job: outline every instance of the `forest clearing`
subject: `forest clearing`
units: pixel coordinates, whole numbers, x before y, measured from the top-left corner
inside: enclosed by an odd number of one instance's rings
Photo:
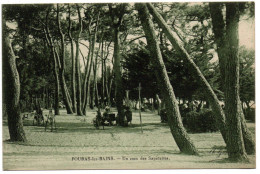
[[[2,88],[3,102],[2,106],[3,124],[3,170],[95,169],[150,169],[207,168],[255,168],[256,155],[255,130],[256,109],[255,100],[255,50],[254,43],[255,3],[251,2],[213,2],[117,3],[2,4]]]
[[[43,126],[32,126],[32,117],[24,121],[24,127],[28,139],[28,143],[14,144],[8,141],[8,135],[4,134],[3,139],[4,139],[3,148],[4,152],[3,156],[4,170],[39,170],[43,169],[47,170],[58,169],[131,169],[140,168],[138,169],[182,168],[253,168],[255,164],[255,156],[250,156],[250,163],[245,164],[241,163],[225,162],[227,155],[226,150],[222,148],[224,143],[219,132],[190,134],[192,140],[199,151],[200,155],[191,157],[180,153],[170,133],[169,128],[166,123],[161,123],[160,118],[156,113],[152,112],[142,113],[143,123],[143,134],[141,130],[138,112],[134,112],[133,117],[132,125],[128,127],[112,126],[111,127],[105,126],[105,130],[95,128],[91,122],[97,112],[88,112],[86,117],[82,117],[67,115],[63,109],[60,116],[57,116],[57,131],[52,132],[48,129],[45,133]],[[97,158],[97,160],[78,159],[72,160],[73,157]],[[100,160],[100,157],[113,157],[115,160]],[[254,133],[254,123],[248,123],[250,130]],[[4,132],[7,129],[6,122],[4,122]],[[141,157],[148,158],[141,161]],[[129,158],[123,161],[122,157]],[[156,157],[161,157],[161,159],[156,160]],[[136,158],[131,161],[130,158]],[[162,159],[164,157],[169,159]]]

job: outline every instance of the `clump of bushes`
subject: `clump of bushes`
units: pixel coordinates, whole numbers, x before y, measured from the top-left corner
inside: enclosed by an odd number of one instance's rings
[[[182,117],[184,126],[188,132],[198,133],[207,132],[214,132],[218,130],[217,127],[213,112],[209,109],[201,109],[199,112],[193,111],[182,113]]]

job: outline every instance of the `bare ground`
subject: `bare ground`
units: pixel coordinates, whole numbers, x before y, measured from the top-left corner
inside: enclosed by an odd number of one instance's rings
[[[24,127],[28,141],[26,144],[20,144],[8,142],[9,136],[6,120],[3,121],[3,162],[4,170],[42,170],[65,169],[159,169],[182,168],[255,168],[255,155],[249,155],[250,163],[234,163],[226,161],[227,155],[223,147],[224,143],[219,132],[211,133],[190,134],[191,138],[200,152],[200,156],[195,156],[185,155],[180,153],[167,125],[168,124],[160,123],[160,117],[154,113],[150,112],[142,113],[143,127],[143,133],[141,133],[140,121],[138,113],[133,112],[133,117],[132,126],[124,127],[113,126],[98,130],[93,127],[92,120],[95,115],[94,111],[88,112],[86,117],[71,115],[67,115],[65,111],[61,111],[61,115],[56,117],[57,125],[57,131],[51,132],[49,128],[45,133],[43,126],[32,126],[32,118],[29,118],[24,121]],[[248,123],[249,128],[254,132],[255,123]]]

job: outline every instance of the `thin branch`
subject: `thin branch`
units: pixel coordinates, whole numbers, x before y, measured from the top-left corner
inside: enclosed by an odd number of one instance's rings
[[[140,36],[129,41],[128,44],[130,44],[136,40],[141,39],[139,38],[144,38],[145,36],[146,35],[141,35],[143,36]]]
[[[85,44],[81,42],[78,42],[87,48],[89,51],[89,46],[88,46]]]
[[[80,54],[81,54],[84,65],[85,68],[86,63],[85,62],[85,58],[80,48],[79,47]]]

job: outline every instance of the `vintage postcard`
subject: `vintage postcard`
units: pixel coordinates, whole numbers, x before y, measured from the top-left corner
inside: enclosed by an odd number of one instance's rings
[[[2,19],[2,128],[3,170],[60,170],[83,169],[243,169],[256,169],[255,122],[255,5],[254,1],[234,2],[176,2],[172,1],[162,2],[127,2],[77,3],[72,1],[68,3],[40,3],[1,4]]]

